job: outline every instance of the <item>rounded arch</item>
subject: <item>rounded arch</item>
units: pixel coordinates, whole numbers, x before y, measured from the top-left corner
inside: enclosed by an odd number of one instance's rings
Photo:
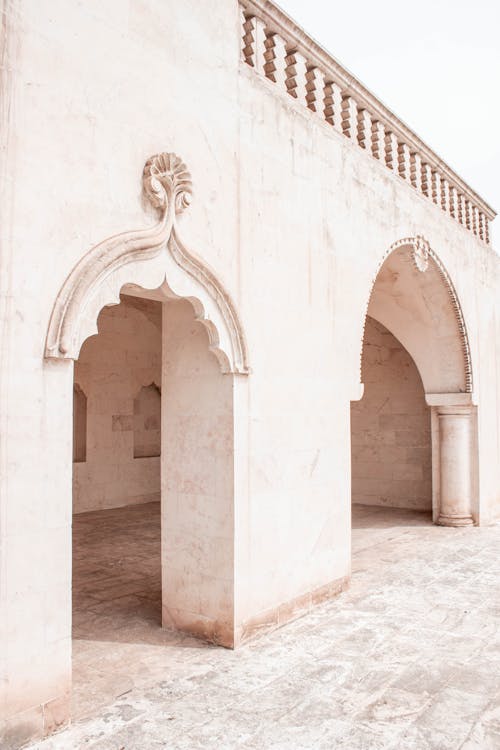
[[[249,370],[247,345],[242,325],[234,303],[229,294],[214,272],[182,243],[176,228],[176,217],[191,203],[192,187],[191,176],[182,160],[173,153],[160,153],[147,160],[143,174],[143,188],[146,198],[160,213],[160,221],[151,228],[127,232],[109,238],[95,246],[79,261],[66,280],[56,298],[48,329],[45,352],[46,358],[77,359],[83,341],[97,332],[97,319],[103,307],[120,303],[120,293],[130,290],[150,290],[167,299],[188,299],[193,306],[197,320],[203,324],[208,332],[209,348],[216,356],[223,372],[247,374]]]
[[[426,239],[418,235],[398,240],[390,246],[378,264],[364,312],[362,334],[359,351],[359,375],[362,383],[361,368],[365,322],[368,315],[379,321],[396,336],[411,355],[420,373],[426,393],[473,393],[473,374],[469,342],[463,314],[456,290],[445,267]]]

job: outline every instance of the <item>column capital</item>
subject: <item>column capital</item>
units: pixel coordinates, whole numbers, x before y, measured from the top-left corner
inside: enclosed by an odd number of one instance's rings
[[[471,415],[472,411],[471,407],[465,406],[438,406],[436,408],[437,414],[439,418],[451,417],[466,418],[468,419]]]
[[[438,407],[439,412],[449,407],[471,407],[474,405],[473,394],[469,393],[425,393],[425,399],[428,406]]]

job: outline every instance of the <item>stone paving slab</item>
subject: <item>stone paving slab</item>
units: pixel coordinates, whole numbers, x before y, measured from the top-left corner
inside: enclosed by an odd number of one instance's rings
[[[219,750],[435,750],[500,750],[500,527],[449,529],[432,526],[420,513],[361,507],[357,512],[353,540],[353,573],[351,589],[312,613],[233,652],[201,645],[192,639],[173,640],[170,645],[130,644],[130,658],[145,658],[143,679],[131,679],[125,693],[104,707],[94,717],[82,719],[64,732],[30,746],[31,750],[192,750],[211,748]],[[93,659],[113,659],[113,644],[104,642],[87,648]]]

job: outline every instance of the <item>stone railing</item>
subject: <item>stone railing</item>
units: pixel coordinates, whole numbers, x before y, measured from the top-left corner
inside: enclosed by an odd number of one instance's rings
[[[275,85],[384,165],[481,240],[489,244],[489,223],[496,215],[493,209],[487,204],[409,128],[368,90],[286,15],[269,0],[244,0],[240,3],[241,17],[242,60],[259,74]]]

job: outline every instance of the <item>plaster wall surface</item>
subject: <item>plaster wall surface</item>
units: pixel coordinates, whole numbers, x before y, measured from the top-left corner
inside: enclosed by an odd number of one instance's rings
[[[161,303],[124,297],[120,305],[103,309],[99,319],[99,334],[88,339],[84,344],[74,370],[75,381],[87,396],[87,424],[86,461],[73,462],[73,509],[75,513],[160,500],[160,459],[158,453],[160,425],[160,397],[157,404],[141,397],[143,389],[154,384],[159,387],[161,383]],[[158,455],[134,456],[138,452]]]
[[[240,251],[249,262],[242,277],[242,306],[255,374],[250,380],[250,477],[251,509],[244,539],[267,546],[266,553],[246,559],[246,572],[256,585],[242,597],[248,609],[263,609],[292,588],[305,592],[330,576],[334,578],[349,570],[348,504],[351,498],[348,401],[359,399],[360,359],[364,319],[372,287],[386,253],[396,240],[423,233],[452,278],[464,314],[474,370],[474,398],[480,403],[497,403],[497,375],[482,375],[498,367],[499,348],[487,331],[492,319],[499,320],[499,311],[493,288],[498,282],[498,257],[406,184],[286,95],[275,94],[272,85],[244,65],[240,78],[241,136],[240,147]],[[498,470],[499,450],[499,414],[484,413],[489,429],[479,422],[480,502],[482,519],[498,512]],[[425,351],[421,336],[433,335],[433,294],[424,303],[430,307],[429,319],[420,331],[420,350]],[[404,292],[396,290],[397,302],[392,309],[399,316],[405,304]],[[406,316],[407,335],[414,318]],[[266,309],[268,316],[264,325],[260,314]],[[464,388],[464,377],[452,387]],[[456,352],[458,338],[448,349]],[[439,389],[447,392],[450,380]],[[286,567],[277,563],[286,558]]]
[[[364,338],[362,366],[364,389],[363,399],[351,404],[352,486],[352,503],[404,508],[426,511],[432,510],[431,424],[430,410],[426,403],[421,378],[411,357],[397,339],[381,323],[367,316]]]
[[[228,646],[234,646],[234,566],[233,375],[222,375],[215,357],[209,352],[207,333],[194,318],[193,309],[188,301],[165,303],[163,313],[164,346],[163,351],[162,390],[163,451],[162,456],[162,617],[164,625],[183,629],[214,642]]]
[[[500,266],[497,254],[358,147],[241,62],[239,8],[235,0],[215,0],[211,4],[150,0],[106,3],[20,0],[4,9],[2,88],[1,273],[2,360],[0,390],[2,409],[1,482],[0,701],[6,747],[61,725],[68,717],[71,662],[72,361],[44,361],[45,336],[55,298],[69,272],[88,249],[117,232],[154,223],[153,213],[140,198],[140,178],[146,158],[161,151],[179,152],[193,174],[194,202],[180,219],[184,241],[210,265],[232,295],[244,325],[250,356],[251,375],[232,377],[233,422],[234,619],[241,638],[284,621],[335,590],[350,572],[350,401],[360,397],[359,367],[364,319],[373,281],[385,253],[395,240],[423,233],[454,282],[468,330],[478,414],[478,519],[485,524],[500,515],[499,467],[500,463]]]

